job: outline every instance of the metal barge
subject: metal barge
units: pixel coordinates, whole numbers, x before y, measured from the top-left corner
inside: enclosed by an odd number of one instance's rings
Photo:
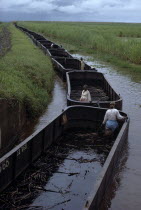
[[[60,46],[56,44],[53,42],[46,40],[47,41],[43,40],[43,41],[41,40],[39,41],[37,41],[36,45],[40,47],[44,52],[45,50],[45,54],[46,54],[51,57],[55,58],[56,57],[64,57],[73,58],[71,54],[66,50]]]
[[[55,168],[52,178],[50,177],[47,186],[46,184],[47,189],[58,183],[63,185],[62,193],[54,193],[51,198],[50,202],[52,206],[56,198],[58,203],[62,201],[62,196],[66,198],[68,202],[66,203],[62,203],[62,205],[67,205],[67,210],[75,206],[73,209],[82,209],[84,205],[86,209],[98,209],[99,206],[108,186],[110,183],[114,173],[114,169],[117,165],[123,145],[127,137],[128,131],[129,119],[125,122],[120,122],[120,126],[116,136],[105,144],[105,139],[99,141],[93,136],[93,132],[96,132],[103,119],[106,109],[82,106],[74,106],[68,108],[49,124],[42,129],[37,131],[30,136],[4,156],[0,160],[0,190],[1,192],[14,180],[33,162],[45,151],[48,156],[51,151],[51,147],[56,144],[59,151],[57,154],[53,148],[51,156],[46,159],[45,164],[51,161],[51,163],[56,156],[56,161],[61,160],[60,165]],[[45,173],[49,173],[51,171],[45,167]],[[126,113],[121,112],[122,115],[126,116]],[[75,132],[75,137],[70,135]],[[60,148],[65,147],[65,152]],[[54,175],[57,182],[54,181]],[[44,201],[46,203],[47,196]],[[78,143],[78,136],[80,141]],[[42,167],[41,163],[38,164]],[[47,205],[45,203],[41,205]]]
[[[72,58],[72,55],[69,53],[64,49],[48,49],[48,54],[49,56],[54,58],[57,57],[61,57]]]
[[[56,58],[52,58],[53,63],[54,65],[54,69],[59,73],[63,80],[64,82],[66,79],[66,73],[74,70],[78,70],[82,71],[81,68],[81,61],[77,59],[71,58],[66,58],[54,57]],[[84,70],[89,70],[98,71],[94,68],[91,68],[90,66],[85,63]]]
[[[99,107],[104,108],[109,108],[109,105],[111,101],[115,101],[117,109],[122,110],[122,99],[120,95],[118,95],[108,82],[103,74],[99,72],[89,71],[90,70],[86,71],[74,71],[68,72],[66,73],[67,81],[67,90],[68,88],[67,97],[67,104],[68,106],[77,105],[82,105]],[[92,101],[90,102],[84,102],[80,101],[81,93],[83,89],[83,85],[84,85],[87,84],[91,95]]]

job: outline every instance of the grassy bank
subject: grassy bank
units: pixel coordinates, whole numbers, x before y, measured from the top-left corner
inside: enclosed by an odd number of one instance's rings
[[[141,56],[141,24],[112,23],[85,23],[53,22],[19,22],[19,25],[26,27],[32,30],[43,34],[53,40],[56,40],[63,44],[66,47],[72,51],[77,49],[77,51],[84,51],[92,55],[96,55],[101,56],[105,60],[125,68],[133,69],[140,72]]]
[[[35,117],[41,114],[41,113],[45,108],[50,98],[50,94],[53,87],[53,79],[54,73],[50,59],[43,54],[44,53],[34,46],[32,42],[27,36],[17,29],[11,24],[9,27],[11,34],[11,44],[12,46],[10,51],[6,55],[1,57],[0,60],[0,97],[8,99],[14,98],[21,102],[24,106],[29,114],[30,117]]]

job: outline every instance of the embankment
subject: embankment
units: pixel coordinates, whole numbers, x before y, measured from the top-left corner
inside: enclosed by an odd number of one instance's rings
[[[33,119],[38,117],[45,109],[50,99],[53,86],[54,71],[52,65],[51,60],[43,54],[43,52],[38,49],[27,36],[20,31],[15,28],[11,23],[8,29],[10,34],[11,44],[11,49],[3,56],[1,56],[0,61],[0,111],[1,115],[0,124],[0,130],[1,149],[5,148],[5,146],[11,145],[14,139],[17,135],[28,118],[29,119]]]

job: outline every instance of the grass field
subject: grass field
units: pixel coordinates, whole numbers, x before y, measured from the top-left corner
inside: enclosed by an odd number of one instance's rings
[[[10,50],[5,55],[0,58],[0,97],[8,99],[14,98],[21,102],[28,112],[30,117],[36,117],[41,114],[41,113],[45,108],[50,99],[50,94],[52,90],[53,86],[53,81],[54,73],[53,69],[52,64],[49,58],[44,55],[42,51],[37,48],[27,36],[17,29],[12,25],[9,25],[9,29],[11,33],[11,42],[12,46]]]
[[[32,30],[40,33],[53,40],[59,41],[62,44],[71,52],[76,51],[74,50],[86,52],[92,55],[99,54],[105,60],[125,68],[133,68],[137,71],[141,71],[140,67],[141,61],[141,24],[114,23],[91,23],[69,22],[19,22],[18,24]]]

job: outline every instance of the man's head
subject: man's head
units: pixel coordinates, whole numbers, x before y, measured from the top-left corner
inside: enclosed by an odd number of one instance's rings
[[[85,84],[83,87],[84,90],[86,91],[88,88],[89,87]]]
[[[114,108],[115,106],[115,102],[114,101],[110,103],[110,108]]]

